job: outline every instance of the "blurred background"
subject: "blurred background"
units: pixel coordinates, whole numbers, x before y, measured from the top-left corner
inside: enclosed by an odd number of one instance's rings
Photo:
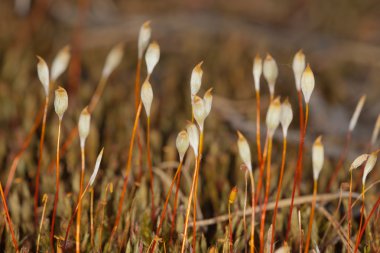
[[[259,0],[207,1],[189,0],[183,1],[167,0],[163,1],[135,0],[126,1],[76,0],[7,0],[0,2],[0,153],[1,181],[5,181],[11,159],[20,147],[43,101],[43,90],[36,73],[36,55],[42,56],[49,65],[59,49],[68,44],[72,50],[72,58],[68,70],[59,81],[69,92],[69,109],[64,120],[64,136],[76,124],[80,111],[87,104],[97,85],[106,55],[113,46],[120,42],[124,43],[125,52],[122,63],[112,75],[94,115],[88,148],[89,164],[93,164],[99,146],[105,146],[105,162],[107,169],[100,172],[103,182],[115,179],[114,175],[121,175],[127,156],[127,150],[134,113],[134,86],[137,55],[137,38],[139,29],[144,21],[151,20],[152,38],[161,46],[161,59],[152,76],[154,99],[152,114],[153,165],[159,167],[166,161],[176,161],[175,137],[191,117],[189,80],[192,68],[203,60],[204,77],[200,95],[213,86],[215,97],[212,112],[206,121],[205,144],[205,171],[202,179],[211,186],[203,198],[206,208],[204,215],[210,217],[226,209],[212,197],[219,194],[227,194],[232,185],[243,182],[238,168],[240,163],[236,157],[236,130],[241,130],[249,137],[253,153],[255,153],[255,105],[252,66],[254,56],[271,54],[279,66],[279,76],[276,86],[276,94],[290,99],[296,114],[290,134],[290,156],[296,158],[298,135],[297,97],[291,65],[294,54],[302,48],[316,78],[316,87],[311,99],[310,124],[307,139],[305,160],[308,165],[311,143],[317,135],[323,134],[328,156],[328,164],[336,162],[342,149],[350,118],[361,95],[367,94],[367,101],[354,133],[348,161],[365,151],[380,109],[380,3],[376,0],[346,1],[341,0],[303,1]],[[15,177],[32,183],[37,154],[39,130],[19,167]],[[57,120],[51,106],[48,117],[45,168],[54,154]],[[69,175],[79,168],[78,143],[74,142],[73,147],[63,159]],[[262,78],[262,117],[264,118],[268,104],[268,90],[266,82]],[[145,132],[145,113],[140,120]],[[277,166],[281,159],[279,154],[274,159]],[[311,180],[311,169],[304,175]],[[290,173],[284,183],[290,185]],[[147,76],[143,65],[142,80]],[[293,168],[294,162],[290,158],[289,165]],[[20,221],[23,215],[14,214]]]

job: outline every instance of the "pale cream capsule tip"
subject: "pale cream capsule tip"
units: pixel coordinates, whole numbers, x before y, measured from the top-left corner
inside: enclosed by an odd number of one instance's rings
[[[68,97],[67,93],[65,89],[61,87],[59,87],[59,88],[55,90],[55,98],[54,103],[55,111],[59,118],[61,120],[64,114],[67,109],[68,105]]]
[[[256,92],[259,92],[260,90],[260,78],[262,74],[262,69],[263,67],[262,60],[259,54],[257,54],[254,59],[253,63],[253,67],[252,71],[254,79],[254,83]]]
[[[274,133],[278,126],[280,122],[281,108],[280,98],[278,96],[277,98],[273,100],[270,104],[267,114],[266,119],[266,124],[268,129],[268,133],[269,137],[273,137]]]
[[[188,134],[189,138],[190,145],[192,148],[194,152],[196,158],[198,157],[198,153],[199,139],[199,133],[198,129],[195,124],[191,123],[187,125],[186,130]]]
[[[160,58],[160,48],[157,42],[153,41],[155,42],[150,43],[147,50],[145,54],[145,58],[147,69],[148,77],[152,73]]]
[[[296,87],[297,91],[300,91],[301,89],[301,78],[302,74],[305,69],[306,64],[305,60],[305,56],[301,48],[295,55],[293,59],[293,62],[292,66],[295,79]]]
[[[377,159],[377,154],[378,153],[374,152],[370,154],[365,165],[362,180],[362,184],[365,185],[365,182],[368,175],[373,169],[376,163]]]
[[[252,172],[251,155],[250,148],[248,143],[246,139],[240,131],[237,131],[238,138],[237,143],[239,154],[243,162],[250,172]]]
[[[196,94],[197,94],[200,89],[202,80],[203,72],[202,67],[203,61],[202,61],[199,63],[193,68],[190,81],[191,90],[191,94],[193,98]]]
[[[89,112],[88,111],[88,107],[85,107],[82,111],[79,118],[78,127],[78,128],[80,139],[82,149],[84,146],[85,141],[89,134],[90,130],[90,126],[91,116]]]
[[[322,142],[322,136],[319,136],[315,141],[312,148],[312,157],[313,173],[313,177],[315,181],[317,181],[321,170],[322,170],[323,165],[324,161],[324,148]]]
[[[306,103],[308,104],[310,100],[310,98],[314,89],[315,84],[315,80],[314,75],[311,69],[309,64],[308,64],[302,75],[301,82],[301,87],[304,97]]]
[[[149,80],[145,80],[141,88],[141,99],[145,109],[147,116],[150,117],[150,115],[151,107],[153,99],[153,90]]]
[[[37,67],[37,71],[39,79],[43,86],[45,93],[46,96],[50,95],[49,94],[49,82],[50,84],[49,75],[49,70],[47,65],[43,58],[42,58],[39,56],[37,56],[38,62]]]
[[[188,148],[190,144],[189,137],[188,133],[184,130],[183,130],[177,135],[176,142],[176,147],[179,154],[180,160],[182,163],[185,154],[188,149]]]
[[[150,21],[146,21],[141,27],[139,32],[138,43],[138,58],[141,59],[142,59],[144,51],[148,45],[151,35],[151,30]]]
[[[71,56],[70,50],[70,46],[66,45],[68,46],[64,46],[58,53],[54,59],[52,64],[51,71],[51,78],[52,82],[55,82],[63,72],[67,69]]]

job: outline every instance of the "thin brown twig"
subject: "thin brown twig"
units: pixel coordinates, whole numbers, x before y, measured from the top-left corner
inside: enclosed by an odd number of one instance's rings
[[[220,222],[224,222],[228,220],[228,215],[224,214],[219,216],[208,219],[201,220],[197,222],[198,226],[202,227],[203,226],[209,226]],[[329,193],[327,194],[320,194],[316,196],[316,202],[326,203],[340,198],[341,193]],[[312,202],[312,195],[304,195],[306,196],[294,197],[294,205],[296,206]],[[282,208],[290,206],[291,202],[291,197],[286,199],[280,200],[278,204],[278,208]],[[267,210],[273,210],[275,206],[275,202],[269,202],[267,206]],[[240,217],[243,216],[243,210],[234,211],[233,215]],[[261,205],[255,208],[255,213],[260,213],[262,209]],[[360,194],[356,193],[352,193],[352,197],[356,199],[360,198]],[[350,192],[343,192],[342,195],[343,198],[348,198]],[[252,212],[252,208],[248,208],[246,211],[248,215]],[[191,227],[191,224],[188,225]]]

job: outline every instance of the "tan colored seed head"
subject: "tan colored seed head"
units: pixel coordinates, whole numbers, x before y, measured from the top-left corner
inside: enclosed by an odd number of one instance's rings
[[[80,138],[80,142],[81,148],[84,148],[86,139],[88,137],[90,130],[90,126],[91,116],[89,112],[88,111],[88,107],[85,107],[82,111],[79,118],[78,127],[79,136]]]
[[[49,75],[49,69],[44,59],[39,56],[37,56],[38,60],[37,69],[38,76],[40,81],[41,82],[45,92],[45,95],[48,96],[49,94],[49,86],[50,82]]]
[[[123,44],[121,43],[119,43],[111,49],[111,50],[108,54],[106,59],[105,64],[102,71],[102,77],[106,79],[109,77],[109,76],[116,68],[120,63],[122,59],[124,51]]]
[[[319,136],[315,141],[312,148],[312,159],[313,173],[313,177],[315,181],[317,181],[321,170],[322,170],[323,165],[324,161],[324,148],[322,142],[322,136]]]
[[[192,148],[194,152],[196,158],[198,157],[198,153],[199,139],[199,133],[198,129],[194,123],[191,123],[187,125],[186,130],[188,134],[189,138],[190,145]]]
[[[270,104],[266,117],[266,123],[268,131],[268,135],[269,137],[273,137],[274,133],[278,126],[280,122],[281,108],[280,98],[278,96],[277,98],[273,100]]]
[[[61,121],[64,114],[67,109],[68,105],[68,97],[67,93],[65,89],[61,87],[59,87],[59,88],[55,90],[55,98],[54,103],[55,111]]]
[[[306,105],[307,104],[309,103],[311,95],[314,89],[315,84],[315,80],[314,75],[311,69],[309,64],[308,64],[302,75],[301,80],[301,87],[304,97]]]
[[[148,45],[149,41],[150,41],[151,33],[150,21],[146,21],[141,27],[139,32],[138,43],[138,59],[142,59],[143,54],[145,50]]]
[[[282,128],[284,137],[285,137],[286,139],[289,126],[293,118],[293,114],[291,105],[287,97],[284,102],[281,104],[281,108],[280,121]]]
[[[293,59],[293,62],[292,66],[295,80],[297,92],[301,90],[301,78],[303,73],[305,69],[306,64],[305,59],[305,55],[301,48],[295,55]]]
[[[212,93],[213,88],[211,88],[207,90],[205,94],[203,99],[204,101],[205,108],[206,114],[206,118],[209,115],[210,111],[211,111],[213,98]]]
[[[241,159],[250,172],[252,172],[251,153],[249,145],[246,139],[242,134],[240,131],[237,131],[238,138],[237,143],[239,154]]]
[[[197,96],[195,96],[194,99],[193,106],[192,104],[194,118],[198,124],[199,127],[201,132],[203,132],[204,122],[207,116],[207,114],[205,104],[203,99]]]
[[[353,114],[349,124],[349,132],[352,132],[354,129],[356,125],[361,112],[363,108],[364,104],[366,100],[366,95],[363,95],[358,102],[358,103]]]
[[[358,168],[359,167],[366,162],[369,156],[369,154],[363,154],[359,156],[352,162],[352,163],[349,170],[351,171]]]
[[[183,130],[177,135],[176,142],[176,147],[179,154],[180,160],[180,162],[182,162],[185,155],[189,147],[190,143],[189,139],[189,135],[188,135],[187,131]]]
[[[193,68],[190,81],[191,91],[191,95],[193,101],[194,96],[199,92],[201,85],[203,73],[202,67],[203,61],[202,61],[199,63]]]
[[[148,79],[146,79],[143,84],[141,88],[141,99],[145,109],[146,113],[149,119],[150,115],[151,107],[153,99],[153,92],[152,87]]]
[[[252,71],[254,79],[254,83],[256,92],[259,92],[260,90],[260,78],[262,74],[263,65],[262,60],[259,54],[258,53],[254,59],[253,63],[253,67]]]
[[[365,185],[365,182],[368,175],[373,169],[376,163],[377,159],[377,154],[378,153],[374,152],[370,154],[368,158],[365,166],[364,169],[362,180],[362,184]]]
[[[155,42],[150,43],[146,51],[145,55],[145,59],[147,67],[147,70],[148,76],[150,75],[157,64],[160,58],[160,48],[157,42],[153,41]]]
[[[70,46],[66,45],[68,46],[64,46],[57,54],[52,63],[51,72],[51,79],[53,83],[57,80],[62,73],[67,69],[71,56],[70,50]]]
[[[278,69],[276,61],[274,60],[270,54],[267,54],[267,55],[264,61],[263,68],[263,74],[268,84],[271,97],[274,97],[275,85],[278,75]]]

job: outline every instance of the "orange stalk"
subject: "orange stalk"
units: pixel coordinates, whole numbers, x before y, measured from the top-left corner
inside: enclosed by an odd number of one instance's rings
[[[162,227],[166,214],[167,207],[173,188],[174,184],[179,176],[181,172],[182,164],[182,160],[179,164],[173,179],[169,188],[169,190],[166,196],[165,202],[164,205],[160,218],[159,224],[156,230],[156,232],[155,237],[159,237],[160,231]],[[154,252],[155,247],[156,243],[156,241],[155,239],[152,245],[151,250],[150,252]]]
[[[177,178],[176,189],[175,196],[173,205],[172,222],[170,232],[170,237],[169,244],[171,244],[176,222],[177,203],[178,198],[179,186],[181,178],[181,168],[180,170]]]
[[[183,243],[182,241],[181,253],[184,253],[185,251],[185,247],[187,236],[188,225],[191,207],[191,205],[194,193],[196,193],[196,191],[195,186],[197,182],[197,178],[199,170],[199,166],[200,164],[198,161],[198,157],[195,166],[193,178],[189,196],[188,201],[188,205],[187,205],[185,221],[184,230]],[[203,141],[203,132],[201,132],[200,137],[200,142],[199,151],[202,151]],[[202,153],[198,152],[198,156],[202,155],[200,154]],[[192,228],[196,230],[196,227],[194,227]]]
[[[266,182],[265,197],[262,211],[261,215],[260,234],[260,253],[262,253],[264,249],[264,237],[265,221],[267,204],[269,196],[270,183],[271,163],[272,143],[272,137],[269,137],[268,146],[268,150],[267,167]]]
[[[16,251],[17,252],[19,252],[17,241],[15,236],[13,227],[11,219],[9,213],[6,201],[3,190],[2,184],[0,182],[0,192],[3,205],[6,217],[6,218],[11,235],[13,244]]]
[[[133,150],[133,146],[137,128],[138,124],[139,117],[141,113],[142,104],[141,101],[140,101],[136,114],[130,142],[129,149],[128,158],[125,170],[125,176],[123,184],[122,192],[119,199],[118,209],[115,221],[109,241],[111,243],[118,227],[118,225],[120,220],[124,199],[124,197],[126,192],[129,175],[131,169],[131,165]]]
[[[307,235],[306,240],[305,246],[304,253],[308,253],[309,251],[310,242],[312,229],[313,222],[314,216],[315,207],[316,203],[317,187],[317,181],[315,180],[314,179],[313,196],[312,203],[311,212],[309,220],[308,231]]]
[[[298,193],[299,195],[300,193],[300,184],[302,180],[303,166],[302,160],[303,158],[303,150],[307,127],[309,115],[309,105],[307,102],[305,110],[305,121],[303,127],[303,139],[301,140],[302,142],[301,156],[301,160],[299,166],[299,174],[297,179],[298,183],[297,187]]]
[[[37,168],[36,175],[34,199],[34,211],[35,225],[37,225],[38,221],[38,209],[39,189],[39,182],[41,167],[43,153],[44,143],[45,134],[46,122],[48,105],[49,101],[49,97],[47,95],[45,99],[43,118],[42,119],[42,125],[40,141],[39,146],[39,155]]]
[[[349,190],[348,207],[348,212],[347,216],[348,222],[348,226],[347,239],[348,237],[347,248],[348,252],[350,252],[350,246],[349,242],[351,237],[351,226],[352,220],[351,222],[352,212],[352,178],[352,170],[350,170],[350,179]]]
[[[229,196],[228,205],[228,211],[229,229],[229,238],[230,252],[233,253],[233,239],[232,224],[231,207],[231,206],[235,201],[238,190],[237,189],[235,185],[231,191]]]
[[[357,247],[356,245],[359,245],[360,243],[360,232],[362,228],[364,218],[365,206],[365,186],[363,183],[362,190],[362,202],[361,211],[359,227],[358,229],[359,233],[357,235],[356,242],[355,247],[356,249]]]
[[[367,217],[367,218],[362,228],[359,232],[357,240],[355,246],[354,253],[358,252],[357,251],[362,237],[368,224],[370,219],[378,207],[379,207],[380,203],[380,197],[379,197],[372,209]]]
[[[135,85],[135,107],[137,113],[138,106],[140,102],[140,82],[141,70],[142,60],[140,57],[137,62],[136,70]],[[142,146],[140,133],[141,132],[137,131],[137,140],[138,152],[139,170],[139,174],[137,179],[138,183],[141,179],[143,173],[142,172]]]
[[[151,218],[152,224],[155,224],[155,215],[154,196],[154,184],[153,180],[154,180],[153,174],[152,161],[151,157],[150,140],[150,118],[148,115],[147,120],[147,156],[148,164],[150,179],[151,200]]]
[[[261,149],[261,145],[260,128],[260,92],[258,91],[256,91],[256,141],[257,145],[258,159],[260,165],[262,158]]]
[[[277,191],[276,199],[273,217],[272,222],[273,228],[271,242],[271,253],[273,253],[274,247],[274,242],[276,223],[276,219],[278,208],[278,204],[281,194],[282,185],[284,170],[285,166],[286,156],[287,140],[285,136],[284,135],[283,144],[282,160],[281,165],[280,174]]]
[[[136,111],[137,111],[140,100],[140,77],[141,69],[142,59],[138,59],[136,68],[135,85],[135,105]]]
[[[197,193],[198,183],[199,171],[202,153],[203,151],[203,133],[202,131],[200,135],[198,157],[196,162],[198,163],[198,171],[196,177],[195,188],[193,206],[193,239],[192,244],[193,250],[195,253],[196,245],[196,227],[197,203]]]
[[[95,243],[94,240],[94,233],[95,235],[94,226],[94,214],[93,210],[94,194],[94,190],[92,187],[90,190],[91,197],[90,200],[90,239],[92,248],[94,248]]]
[[[251,219],[251,227],[250,244],[250,253],[254,253],[254,249],[255,245],[254,240],[254,235],[255,217],[255,189],[253,173],[251,172],[250,171],[251,188],[251,200],[252,204]]]
[[[51,226],[50,237],[50,242],[52,250],[53,253],[54,251],[54,229],[56,214],[58,201],[59,191],[60,177],[59,179],[60,169],[60,163],[59,165],[60,157],[60,143],[61,127],[62,121],[63,120],[59,119],[58,130],[57,144],[56,153],[56,189],[54,201],[53,209]]]
[[[65,235],[64,239],[63,248],[64,249],[66,249],[66,247],[68,235],[69,232],[75,216],[77,213],[79,209],[79,203],[83,198],[85,194],[90,186],[90,182],[88,182],[82,193],[79,198],[79,200],[69,221],[68,224]]]
[[[247,251],[246,243],[247,241],[247,231],[246,214],[247,200],[248,182],[248,170],[246,170],[245,173],[245,186],[244,195],[243,218],[243,222],[244,240],[244,252],[246,253]]]
[[[193,199],[193,194],[195,186],[195,180],[198,168],[198,163],[196,163],[193,177],[192,184],[190,191],[190,194],[188,199],[188,203],[186,211],[185,223],[183,240],[182,244],[181,253],[183,253],[185,252],[185,248],[187,233],[188,224],[191,207],[192,197]]]
[[[264,171],[266,159],[267,159],[267,154],[268,136],[268,132],[266,138],[266,139],[264,147],[262,160],[261,160],[259,169],[259,177],[257,187],[257,189],[255,201],[255,205],[257,205],[259,200],[262,186],[263,180]]]
[[[79,207],[77,215],[76,240],[76,252],[79,253],[80,251],[80,230],[81,222],[80,224],[81,219],[81,215],[82,205],[80,196],[82,195],[83,187],[84,176],[85,168],[85,152],[84,148],[81,148],[81,168],[80,183],[79,188],[78,203]]]
[[[302,165],[303,149],[307,126],[308,121],[309,109],[309,104],[306,104],[305,117],[305,121],[302,127],[304,127],[303,128],[301,132],[301,137],[299,145],[298,156],[297,163],[294,180],[293,183],[293,187],[291,199],[290,209],[288,217],[287,226],[287,230],[285,238],[285,242],[288,241],[291,225],[291,220],[294,203],[295,191],[298,185],[298,189],[300,185],[296,183],[301,180],[299,179],[302,178]],[[302,103],[302,100],[300,100],[300,103]]]

